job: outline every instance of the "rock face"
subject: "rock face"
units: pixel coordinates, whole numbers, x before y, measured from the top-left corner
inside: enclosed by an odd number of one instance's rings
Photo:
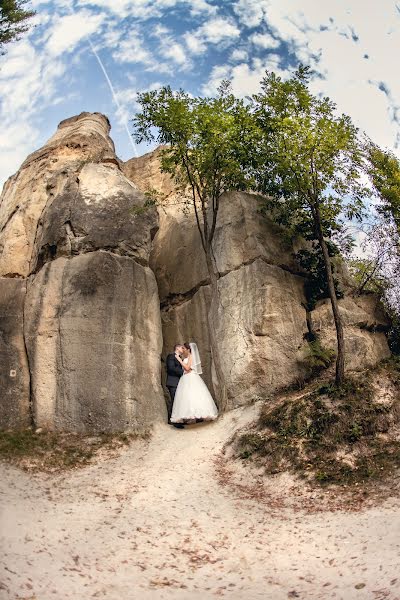
[[[46,428],[63,430],[94,431],[114,431],[135,430],[164,417],[165,405],[160,388],[160,350],[162,342],[156,282],[153,273],[128,257],[105,252],[92,252],[69,259],[62,257],[46,264],[35,278],[29,288],[25,305],[26,340],[32,379],[32,397],[36,422]]]
[[[381,360],[390,356],[387,340],[385,333],[388,323],[375,295],[371,294],[353,298],[348,296],[340,300],[339,304],[344,325],[344,331],[346,355],[346,369],[357,371],[374,366]],[[331,308],[329,300],[323,300],[318,303],[312,314],[312,318],[315,331],[319,334],[322,344],[327,347],[336,350],[336,332]]]
[[[42,149],[29,156],[17,174],[6,183],[0,203],[1,240],[0,273],[0,303],[4,308],[1,324],[2,339],[11,349],[3,369],[17,371],[19,378],[7,379],[7,400],[2,402],[1,427],[10,423],[24,425],[31,420],[38,426],[54,429],[85,432],[139,430],[167,417],[160,381],[161,325],[156,280],[148,265],[152,239],[158,228],[157,210],[145,206],[145,196],[121,172],[109,134],[109,122],[103,115],[83,113],[61,123],[57,132]]]
[[[26,281],[20,279],[0,278],[0,380],[1,388],[0,411],[0,426],[4,428],[15,428],[28,427],[31,421],[30,410],[30,382],[29,371],[25,348],[24,335],[24,317],[23,313],[26,290]]]
[[[168,175],[159,172],[160,149],[124,164],[116,158],[107,118],[97,113],[85,113],[61,122],[56,133],[42,148],[28,157],[17,173],[6,182],[0,201],[0,428],[24,427],[30,424],[54,430],[86,432],[143,430],[158,421],[166,420],[166,408],[161,385],[161,356],[165,357],[176,342],[196,341],[199,345],[206,382],[214,394],[218,393],[207,327],[208,315],[212,309],[228,394],[228,409],[244,404],[303,379],[308,370],[304,359],[308,349],[307,338],[311,324],[325,346],[336,348],[335,332],[329,301],[320,301],[312,313],[307,313],[304,285],[307,274],[299,268],[294,257],[295,247],[278,226],[258,213],[258,197],[244,193],[226,193],[221,199],[213,249],[220,276],[218,283],[218,305],[211,306],[209,278],[193,212]],[[371,366],[389,354],[385,332],[387,324],[374,296],[352,297],[350,282],[340,303],[346,330],[347,368],[356,370]],[[158,210],[147,204],[144,192],[156,189],[164,201]]]
[[[219,305],[215,323],[227,386],[229,407],[235,407],[301,380],[308,372],[303,358],[307,352],[308,316],[326,346],[336,348],[335,333],[329,301],[320,302],[313,313],[307,316],[304,292],[305,273],[301,271],[294,258],[295,247],[285,239],[280,228],[270,220],[261,218],[257,211],[258,201],[256,196],[243,193],[230,193],[222,196],[213,248],[219,272]],[[156,275],[160,294],[163,329],[163,357],[168,353],[177,341],[197,341],[203,360],[204,379],[212,390],[215,382],[206,322],[210,307],[210,294],[207,271],[193,212],[185,206],[166,175],[159,176],[159,150],[138,159],[132,159],[123,168],[143,190],[156,188],[166,199],[159,210],[160,227],[154,241],[150,264]],[[389,354],[384,330],[388,323],[372,299],[346,297],[340,302],[345,319],[349,369],[358,369],[373,365]]]
[[[0,229],[1,235],[0,276],[16,275],[26,277],[31,273],[36,235],[44,210],[53,200],[52,191],[57,180],[62,183],[64,176],[63,172],[68,166],[78,172],[84,164],[103,160],[116,162],[113,143],[109,135],[110,126],[107,118],[97,113],[83,113],[78,116],[61,122],[56,133],[43,148],[31,154],[24,162],[19,171],[6,182],[1,198],[0,207]]]

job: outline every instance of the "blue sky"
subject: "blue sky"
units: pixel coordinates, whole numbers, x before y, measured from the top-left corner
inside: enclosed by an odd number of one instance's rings
[[[132,130],[129,121],[137,109],[135,98],[138,91],[169,84],[174,88],[182,87],[193,94],[213,94],[223,78],[231,78],[235,92],[242,96],[255,92],[266,68],[287,76],[300,61],[314,68],[313,92],[328,95],[337,102],[339,110],[350,114],[357,125],[382,146],[392,149],[400,156],[400,80],[397,66],[400,47],[400,0],[193,0],[55,0],[31,0],[37,12],[34,29],[20,41],[8,46],[8,53],[0,59],[0,185],[17,170],[27,154],[44,144],[54,131],[59,121],[82,111],[98,111],[109,115],[118,156],[125,160],[135,155],[127,130]],[[113,94],[95,55],[103,64],[114,89]],[[139,146],[137,153],[143,154],[148,148]]]

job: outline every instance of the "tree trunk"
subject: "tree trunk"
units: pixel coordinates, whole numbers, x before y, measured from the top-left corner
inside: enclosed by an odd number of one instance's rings
[[[211,300],[207,323],[211,349],[212,357],[216,373],[218,387],[217,394],[217,401],[218,407],[221,412],[225,411],[227,407],[227,394],[225,380],[219,350],[218,340],[216,335],[217,325],[215,318],[218,313],[219,300],[218,283],[218,277],[212,256],[212,251],[211,244],[206,244],[206,262],[210,278],[211,296]]]
[[[339,386],[344,382],[345,368],[345,347],[342,321],[339,309],[334,282],[328,248],[323,235],[319,210],[319,206],[316,206],[314,214],[318,238],[323,255],[327,279],[328,289],[330,296],[337,337],[337,349],[336,372],[335,382]]]

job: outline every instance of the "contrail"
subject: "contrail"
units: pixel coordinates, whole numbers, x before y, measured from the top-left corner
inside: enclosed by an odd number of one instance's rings
[[[89,37],[88,40],[91,49],[98,62],[101,69],[104,75],[109,87],[114,101],[118,109],[121,111],[121,106],[112,83],[104,65],[101,59],[93,45]],[[137,149],[135,144],[130,133],[126,122],[124,122],[124,126],[126,130],[128,136],[134,152],[135,157],[138,157]]]

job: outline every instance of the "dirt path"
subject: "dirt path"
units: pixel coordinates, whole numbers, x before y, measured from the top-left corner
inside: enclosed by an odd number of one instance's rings
[[[1,545],[0,552],[0,599],[71,600],[102,598],[109,600],[184,599],[209,599],[222,596],[234,600],[300,598],[305,599],[378,599],[400,600],[400,503],[386,502],[384,506],[357,513],[340,512],[308,514],[287,509],[278,514],[262,504],[238,497],[229,487],[220,486],[215,476],[214,458],[237,425],[253,417],[255,407],[232,412],[215,423],[176,430],[164,425],[156,429],[150,442],[137,442],[116,457],[64,475],[28,475],[8,466],[0,466]]]

